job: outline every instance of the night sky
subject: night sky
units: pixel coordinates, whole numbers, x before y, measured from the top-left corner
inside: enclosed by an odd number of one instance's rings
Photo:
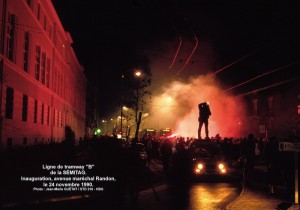
[[[218,79],[222,81],[225,89],[241,83],[254,76],[299,61],[300,13],[299,1],[277,0],[248,1],[180,0],[100,0],[52,0],[65,30],[70,32],[74,41],[73,46],[80,63],[84,66],[89,83],[97,85],[97,98],[100,102],[100,116],[107,116],[120,105],[120,81],[121,75],[130,73],[134,67],[138,67],[141,57],[147,57],[153,76],[153,91],[171,80],[186,80],[190,77],[217,71],[230,64],[235,63],[217,74]],[[299,64],[295,63],[288,72],[294,76],[299,76]],[[181,50],[171,68],[171,64],[179,44],[180,36],[182,40]],[[198,45],[186,66],[180,71],[191,54],[195,45],[197,39]],[[275,78],[264,78],[267,83]]]

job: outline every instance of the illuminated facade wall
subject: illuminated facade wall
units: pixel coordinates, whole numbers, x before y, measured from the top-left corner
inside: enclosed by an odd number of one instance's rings
[[[290,136],[300,136],[300,114],[299,110],[300,100],[300,86],[297,80],[296,82],[290,83],[257,93],[254,93],[246,97],[249,109],[249,115],[248,122],[244,122],[248,128],[247,132],[254,133],[256,137],[260,137],[263,138],[272,136],[276,136],[280,139],[286,138]]]
[[[65,126],[68,125],[75,132],[76,140],[84,137],[86,126],[85,127],[86,88],[86,79],[84,75],[84,69],[79,63],[71,45],[72,39],[69,33],[65,31],[50,0],[0,0],[0,12],[1,16],[0,33],[0,54],[1,88],[0,92],[1,96],[0,107],[1,112],[0,129],[1,148],[5,148],[18,145],[29,145],[41,143],[47,143],[51,141],[59,142],[64,140],[65,132]]]

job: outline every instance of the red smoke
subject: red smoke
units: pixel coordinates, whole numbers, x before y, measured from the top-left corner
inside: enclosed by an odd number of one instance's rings
[[[175,81],[165,86],[160,94],[155,95],[152,100],[152,104],[150,110],[150,117],[145,121],[145,126],[152,127],[159,129],[166,127],[172,128],[174,132],[181,136],[188,137],[197,137],[198,123],[198,117],[199,113],[198,108],[198,104],[204,102],[209,102],[212,114],[209,120],[209,136],[211,137],[219,134],[223,137],[227,137],[240,136],[240,134],[244,113],[244,107],[242,102],[239,98],[229,95],[222,90],[213,77],[206,75],[207,76],[191,77],[187,83]],[[204,128],[202,128],[202,136],[204,136]]]
[[[212,114],[209,120],[209,136],[212,137],[218,134],[222,137],[240,137],[242,134],[245,111],[244,105],[242,99],[229,94],[228,92],[223,91],[222,84],[218,81],[216,81],[215,76],[210,71],[215,62],[213,50],[208,43],[201,43],[199,49],[195,53],[201,62],[197,63],[189,64],[179,77],[174,77],[168,67],[168,63],[160,58],[153,57],[151,68],[153,72],[153,83],[152,99],[149,108],[149,115],[142,125],[145,129],[147,127],[156,128],[157,130],[168,127],[173,129],[173,133],[178,133],[178,136],[189,137],[197,137],[198,123],[198,104],[204,102],[209,102]],[[165,43],[163,45],[165,55],[173,55],[176,49],[174,44],[173,49]],[[176,65],[181,67],[182,63],[178,61]],[[204,137],[204,126],[202,129],[202,137]],[[192,50],[191,45],[188,49]],[[177,68],[175,64],[173,68]]]

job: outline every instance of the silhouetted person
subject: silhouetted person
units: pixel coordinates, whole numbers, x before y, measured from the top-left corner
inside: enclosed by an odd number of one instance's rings
[[[209,137],[208,124],[208,120],[211,114],[210,108],[208,103],[206,102],[202,103],[201,102],[198,106],[199,110],[199,115],[198,122],[199,120],[198,135],[198,139],[201,139],[201,130],[204,123],[205,126],[205,133],[207,140]]]
[[[187,209],[189,204],[190,188],[190,175],[191,163],[187,149],[185,149],[185,143],[182,139],[180,140],[179,140],[175,147],[176,147],[176,151],[174,155],[173,160],[172,172],[170,178],[170,195],[172,198],[170,209],[175,210],[183,210]]]
[[[247,138],[241,144],[241,153],[245,158],[244,178],[244,179],[246,187],[247,186],[251,186],[252,182],[254,166],[255,166],[255,139],[253,134],[251,133],[250,133]]]
[[[170,139],[165,139],[164,143],[162,145],[160,150],[162,159],[163,167],[164,172],[167,173],[169,172],[170,160],[170,159],[172,155],[172,141],[171,143]]]
[[[146,139],[145,148],[146,148],[147,158],[147,167],[150,167],[150,163],[152,158],[153,149],[152,140],[150,137]]]
[[[268,174],[269,194],[273,194],[276,192],[275,189],[278,184],[279,184],[280,178],[279,176],[281,168],[280,163],[281,162],[280,158],[280,154],[278,149],[279,145],[278,140],[277,141],[276,137],[271,137],[268,142],[266,146],[265,152],[267,164]]]

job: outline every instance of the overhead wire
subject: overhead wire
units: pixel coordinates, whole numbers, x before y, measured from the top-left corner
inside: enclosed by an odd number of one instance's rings
[[[290,63],[286,65],[272,70],[259,75],[252,78],[243,82],[238,84],[238,85],[233,86],[223,91],[226,92],[236,88],[248,83],[260,78],[270,74],[278,71],[287,69],[287,67],[291,66],[299,62],[299,61],[291,63]]]
[[[184,66],[177,71],[176,75],[178,75],[185,69],[193,55],[198,46],[199,42],[197,37],[189,23],[187,21],[186,20],[185,18],[185,23],[186,21],[189,27],[193,34],[194,38],[196,41],[195,45],[191,53],[185,63]]]
[[[295,81],[300,79],[300,77],[296,77],[289,79],[275,83],[276,84],[273,84],[260,88],[253,90],[249,92],[238,95],[235,97],[239,97],[247,95],[254,93],[256,93],[260,91],[275,87],[280,85],[285,84],[289,82]]]
[[[299,61],[295,61],[297,62],[293,62],[279,68],[277,68],[259,75],[253,78],[246,81],[242,82],[239,84],[224,90],[224,92],[226,92],[235,88],[243,85],[252,81],[254,81],[262,77],[278,71],[281,70],[287,69],[287,67],[289,67],[297,63],[299,63]],[[239,97],[247,95],[264,90],[274,87],[294,81],[300,79],[300,77],[295,77],[297,78],[293,78],[278,82],[274,84],[259,88],[243,94],[238,95],[235,97]],[[166,107],[177,107],[175,106],[167,106],[170,104],[176,101],[173,99],[165,105],[161,105],[158,109],[153,111],[152,113],[156,112]],[[180,94],[182,95],[186,94],[186,93],[188,90],[185,92]],[[157,104],[156,106],[158,106]]]
[[[179,37],[179,43],[175,54],[173,58],[172,62],[169,67],[169,71],[173,66],[174,64],[176,59],[177,59],[179,51],[181,47],[182,43],[182,38],[179,32],[175,29],[176,30]]]
[[[268,45],[265,45],[249,53],[242,57],[227,65],[212,73],[211,72],[211,76],[213,76],[222,71],[241,61],[254,54],[263,48],[267,46]]]

